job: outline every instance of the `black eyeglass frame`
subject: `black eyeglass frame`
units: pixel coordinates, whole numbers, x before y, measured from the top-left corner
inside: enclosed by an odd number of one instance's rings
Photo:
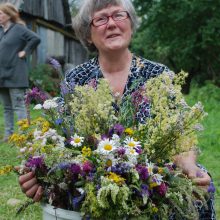
[[[94,25],[92,26],[97,27],[107,24],[109,21],[110,16],[115,22],[119,22],[125,20],[130,17],[129,13],[127,11],[117,11],[115,12],[110,15],[105,15],[93,18],[90,23],[90,25]],[[97,25],[98,24],[94,24],[94,20],[99,18],[106,18],[106,20],[104,23]],[[126,15],[127,16],[122,19],[116,19],[115,20],[114,15],[121,13],[124,13],[125,12]]]

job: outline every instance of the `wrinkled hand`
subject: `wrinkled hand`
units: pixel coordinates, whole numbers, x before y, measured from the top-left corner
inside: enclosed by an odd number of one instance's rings
[[[206,172],[199,168],[196,164],[196,155],[194,151],[189,151],[189,152],[181,154],[175,157],[175,162],[177,165],[177,166],[181,168],[184,174],[185,174],[191,179],[192,179],[195,184],[206,190],[207,191],[211,181],[211,177]]]
[[[20,51],[18,54],[19,59],[20,58],[24,58],[26,56],[26,52],[24,51]]]
[[[33,199],[33,201],[38,202],[41,200],[43,192],[43,188],[37,183],[37,180],[34,171],[26,171],[28,172],[24,174],[19,177],[19,182],[22,192],[26,194],[26,196]],[[19,170],[19,168],[15,168],[18,170]]]

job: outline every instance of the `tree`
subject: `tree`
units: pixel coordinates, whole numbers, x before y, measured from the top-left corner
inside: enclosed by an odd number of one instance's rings
[[[145,57],[164,63],[176,72],[180,71],[182,69],[189,72],[188,82],[184,92],[188,92],[190,83],[193,77],[201,84],[206,80],[211,80],[215,83],[220,85],[220,23],[220,15],[219,11],[220,5],[220,1],[204,0],[199,1],[197,0],[147,0],[143,2],[142,0],[134,0],[138,13],[142,21],[139,29],[134,38],[132,45],[132,49],[137,53]]]
[[[77,0],[69,0],[70,9],[71,11],[71,15],[74,17],[76,14],[78,10],[79,6],[79,1]]]

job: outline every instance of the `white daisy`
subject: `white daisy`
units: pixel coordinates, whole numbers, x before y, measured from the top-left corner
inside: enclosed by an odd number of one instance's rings
[[[131,137],[127,137],[124,142],[125,143],[125,147],[132,148],[136,148],[134,147],[140,146],[140,142],[136,141],[132,138]]]
[[[150,162],[146,164],[148,169],[149,174],[152,175],[153,174],[153,170],[154,164]]]
[[[161,184],[163,180],[163,176],[159,174],[154,174],[153,176],[153,180],[158,184],[156,185],[161,185]]]
[[[71,140],[70,144],[75,147],[79,147],[82,146],[84,139],[84,137],[81,137],[76,134],[72,137],[71,135]]]
[[[96,151],[101,154],[105,154],[104,155],[114,151],[116,149],[116,145],[114,141],[112,140],[107,139],[100,141],[100,142]]]
[[[127,148],[125,153],[128,157],[129,156],[135,157],[139,155],[134,148]]]

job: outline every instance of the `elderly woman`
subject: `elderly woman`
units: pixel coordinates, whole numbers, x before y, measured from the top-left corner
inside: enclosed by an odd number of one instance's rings
[[[40,38],[33,32],[26,28],[24,22],[20,19],[19,14],[17,10],[11,3],[5,3],[0,5],[0,97],[2,101],[4,108],[5,132],[3,141],[7,141],[9,136],[13,133],[14,129],[14,112],[16,113],[19,120],[26,118],[26,110],[24,100],[25,89],[29,87],[28,76],[28,68],[26,58],[37,46],[40,42]]]
[[[75,19],[74,24],[75,31],[82,44],[89,50],[93,52],[96,51],[98,56],[76,67],[67,73],[65,81],[70,90],[73,84],[83,85],[93,81],[97,81],[101,78],[107,79],[113,94],[119,97],[123,100],[127,95],[141,87],[150,77],[155,77],[163,72],[170,72],[166,66],[135,56],[128,48],[133,34],[137,26],[137,19],[134,8],[130,0],[90,0],[83,3],[78,14]],[[190,178],[193,178],[197,185],[206,188],[210,183],[210,176],[196,165],[196,153],[192,151],[181,155],[176,156],[176,162]],[[31,197],[36,201],[40,200],[42,192],[42,188],[38,185],[33,172],[20,176],[19,181],[23,191],[25,192],[27,196]],[[200,219],[215,219],[215,217],[212,200],[209,203],[209,210],[200,209],[201,214]],[[150,106],[140,106],[140,111],[137,113],[137,117],[140,122],[143,122],[147,116],[141,110]],[[139,78],[143,79],[138,83],[133,84]],[[201,175],[197,177],[199,171]]]

